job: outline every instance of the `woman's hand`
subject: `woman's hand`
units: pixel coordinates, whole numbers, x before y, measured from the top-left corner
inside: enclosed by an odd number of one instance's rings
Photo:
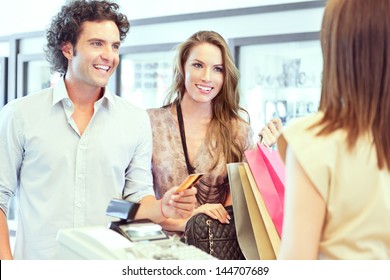
[[[177,219],[186,218],[191,216],[196,205],[197,201],[195,196],[197,192],[196,188],[192,187],[188,189],[181,191],[178,193],[175,192],[178,187],[174,187],[167,191],[164,195],[161,201],[161,213],[164,217],[169,218],[173,218]]]
[[[282,132],[282,128],[283,128],[281,119],[277,118],[275,118],[268,122],[266,126],[262,128],[259,134],[260,140],[259,138],[259,143],[263,144],[266,146],[270,147],[276,143],[278,138],[281,134]]]
[[[209,216],[214,219],[218,219],[221,223],[230,223],[231,218],[222,204],[203,204],[197,208],[193,211],[193,215],[197,214],[198,213],[203,213]]]

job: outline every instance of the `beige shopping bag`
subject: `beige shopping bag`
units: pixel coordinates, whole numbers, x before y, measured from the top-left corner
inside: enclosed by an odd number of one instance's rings
[[[247,260],[258,260],[260,259],[255,238],[254,235],[251,220],[249,217],[249,213],[239,172],[238,167],[243,166],[242,163],[231,163],[227,165],[228,176],[230,188],[230,192],[232,196],[232,200],[234,216],[235,225],[236,229],[237,237],[240,247],[244,255]]]
[[[243,163],[238,169],[243,187],[245,197],[252,226],[260,259],[268,260],[277,258],[280,245],[280,238],[273,222],[270,216],[263,199],[257,186],[255,180],[247,163]]]

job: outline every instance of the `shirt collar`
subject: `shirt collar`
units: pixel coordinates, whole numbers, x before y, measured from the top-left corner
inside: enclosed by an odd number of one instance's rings
[[[115,105],[114,99],[113,95],[107,87],[106,86],[104,94],[102,99],[106,98],[110,104]]]
[[[53,97],[52,106],[56,105],[59,102],[63,100],[70,100],[65,84],[64,80],[64,76],[56,83],[53,89]],[[100,103],[105,99],[107,99],[110,104],[115,105],[113,94],[109,91],[107,87],[106,86],[103,97],[100,100],[96,101]],[[103,102],[103,104],[105,103],[107,102]]]
[[[69,98],[65,85],[64,81],[64,77],[57,82],[53,88],[53,101],[52,106],[56,105],[56,104],[62,100],[66,99],[70,99]]]

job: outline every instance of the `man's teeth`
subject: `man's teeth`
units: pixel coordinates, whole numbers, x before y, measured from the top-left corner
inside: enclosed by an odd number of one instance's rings
[[[108,71],[110,67],[109,66],[99,65],[97,65],[93,66],[97,69],[102,69],[100,70]]]
[[[212,89],[212,87],[208,87],[199,85],[197,85],[198,88],[204,91],[211,91]]]

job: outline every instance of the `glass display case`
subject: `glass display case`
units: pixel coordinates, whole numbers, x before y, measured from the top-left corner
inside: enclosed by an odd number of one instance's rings
[[[22,54],[18,54],[18,76],[17,97],[21,97],[38,91],[42,89],[47,88],[53,86],[57,82],[60,77],[59,73],[50,74],[50,67],[49,63],[45,59],[44,54],[30,54],[26,55]]]
[[[253,129],[258,132],[271,118],[279,117],[285,125],[291,119],[309,114],[317,111],[320,97],[322,73],[322,56],[318,33],[300,34],[277,35],[273,36],[252,38],[241,45],[235,45],[236,59],[241,74],[240,85],[242,93],[242,104],[249,112]]]
[[[0,57],[0,109],[5,105],[6,101],[7,83],[7,61],[8,61],[7,57]]]
[[[167,89],[171,85],[173,61],[175,53],[174,48],[177,44],[164,44],[160,45],[154,45],[142,47],[128,47],[122,49],[121,61],[119,70],[120,76],[119,87],[121,96],[130,102],[138,106],[146,109],[148,108],[161,107],[163,103]]]

